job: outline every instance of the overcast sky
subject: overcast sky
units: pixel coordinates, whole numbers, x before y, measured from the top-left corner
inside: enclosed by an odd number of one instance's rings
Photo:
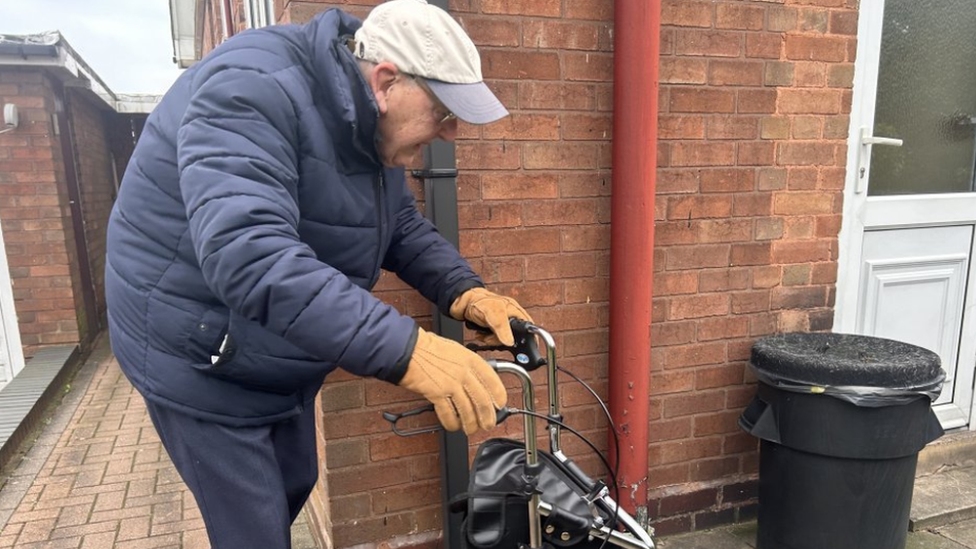
[[[113,92],[163,94],[181,72],[172,61],[173,46],[167,0],[0,0],[0,34],[29,34],[51,30],[59,30],[70,45],[106,84]]]

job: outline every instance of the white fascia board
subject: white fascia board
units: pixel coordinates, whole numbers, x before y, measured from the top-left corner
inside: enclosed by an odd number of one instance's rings
[[[174,54],[174,60],[180,68],[187,68],[198,60],[198,52],[196,36],[198,0],[169,0],[169,7]]]
[[[116,111],[123,114],[149,114],[159,104],[162,99],[162,95],[142,95],[120,94],[116,102]]]

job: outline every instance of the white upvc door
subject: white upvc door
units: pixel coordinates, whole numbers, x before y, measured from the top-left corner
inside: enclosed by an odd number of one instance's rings
[[[898,339],[931,349],[940,355],[948,378],[935,409],[944,428],[974,427],[973,384],[976,367],[976,270],[972,269],[976,223],[976,13],[971,0],[862,0],[860,4],[857,56],[850,130],[843,226],[841,231],[835,331]]]
[[[2,232],[0,230],[0,389],[4,386],[23,369],[25,363],[16,312],[14,306],[14,299],[7,257]]]

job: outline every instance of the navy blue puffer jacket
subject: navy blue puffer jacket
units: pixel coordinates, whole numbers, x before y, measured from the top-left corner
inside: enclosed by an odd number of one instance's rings
[[[295,415],[312,401],[326,374],[338,367],[359,375],[399,382],[413,349],[417,325],[369,293],[383,268],[394,272],[446,312],[456,295],[482,283],[455,249],[420,215],[400,169],[383,169],[373,143],[379,113],[374,99],[342,37],[352,35],[361,22],[335,9],[302,26],[286,25],[245,32],[226,42],[180,77],[150,117],[126,171],[108,228],[106,286],[112,347],[125,374],[146,398],[206,419],[232,425],[261,424]]]

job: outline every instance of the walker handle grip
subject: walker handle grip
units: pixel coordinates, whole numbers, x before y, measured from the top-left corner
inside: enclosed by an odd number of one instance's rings
[[[468,343],[467,348],[474,351],[506,351],[510,353],[516,363],[527,371],[532,371],[547,364],[546,359],[540,352],[537,340],[530,330],[534,325],[529,322],[516,318],[510,318],[509,321],[516,343],[511,347],[501,345],[491,346]],[[467,320],[465,326],[474,331],[485,334],[492,334],[491,330]]]

